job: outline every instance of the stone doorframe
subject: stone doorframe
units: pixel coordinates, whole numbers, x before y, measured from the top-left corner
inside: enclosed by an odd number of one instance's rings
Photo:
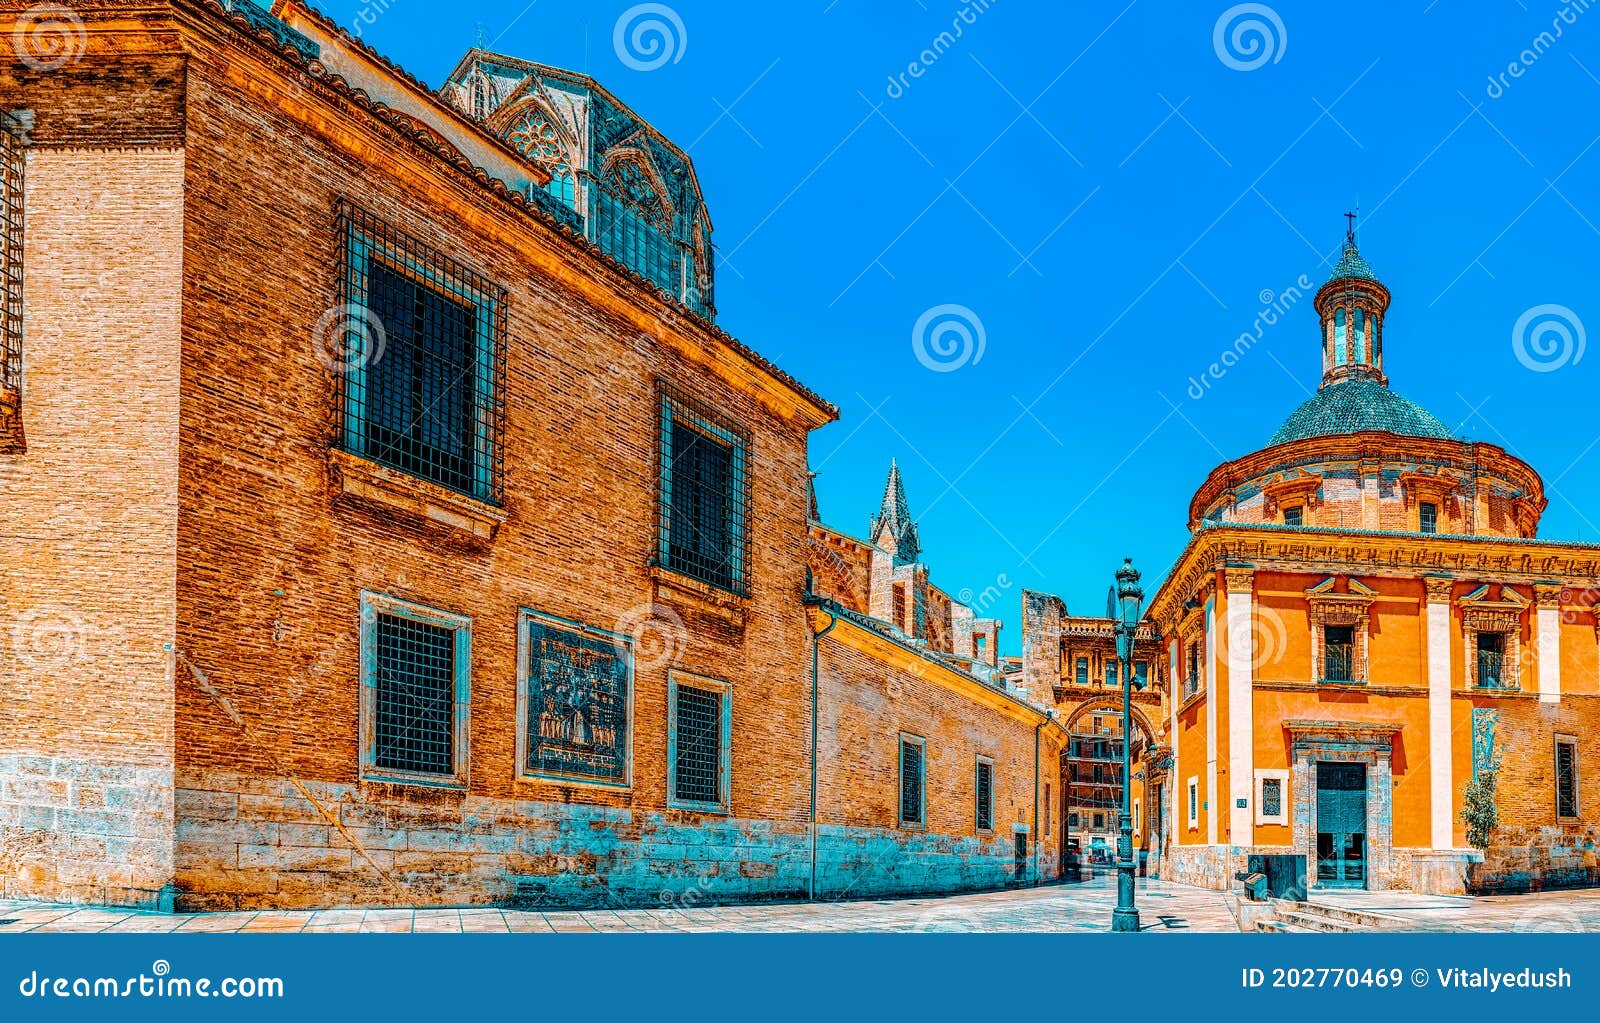
[[[1366,888],[1379,891],[1390,887],[1393,873],[1393,802],[1392,757],[1394,736],[1402,730],[1400,725],[1371,722],[1344,722],[1320,720],[1288,720],[1283,723],[1290,736],[1292,807],[1292,839],[1295,852],[1306,856],[1308,887],[1316,884],[1317,796],[1316,762],[1323,761],[1366,764],[1366,839],[1368,850]]]

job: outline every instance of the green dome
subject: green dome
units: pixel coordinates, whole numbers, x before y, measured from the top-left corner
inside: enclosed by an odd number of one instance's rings
[[[1326,385],[1295,411],[1271,439],[1269,446],[1317,437],[1347,435],[1371,431],[1383,431],[1403,436],[1450,440],[1452,432],[1433,414],[1374,380],[1357,378]]]

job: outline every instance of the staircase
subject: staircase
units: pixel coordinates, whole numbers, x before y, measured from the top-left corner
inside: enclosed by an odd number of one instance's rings
[[[1399,918],[1307,901],[1295,901],[1271,899],[1270,912],[1256,916],[1253,921],[1253,929],[1259,932],[1276,933],[1353,933],[1404,927],[1407,923]]]

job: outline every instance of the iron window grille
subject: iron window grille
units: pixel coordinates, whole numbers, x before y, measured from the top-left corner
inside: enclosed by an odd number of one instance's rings
[[[340,203],[338,219],[343,256],[337,316],[328,322],[334,336],[316,339],[338,360],[342,412],[339,444],[348,452],[493,505],[503,504],[504,409],[502,391],[506,341],[507,293],[476,273],[351,203]]]
[[[975,827],[980,832],[992,831],[993,827],[994,808],[993,775],[994,769],[992,761],[981,756],[976,760],[975,779]]]
[[[470,676],[470,619],[371,593],[363,593],[361,634],[363,773],[369,779],[434,784],[464,784],[466,775],[466,746]]]
[[[1422,503],[1419,508],[1419,520],[1420,532],[1426,534],[1435,534],[1437,530],[1437,506],[1431,503]]]
[[[925,784],[925,740],[918,736],[902,735],[899,744],[898,770],[899,776],[899,825],[904,828],[922,828],[926,827]]]
[[[660,461],[657,562],[666,568],[744,597],[747,593],[750,486],[747,469],[749,436],[682,395],[665,387],[661,388],[659,433]]]
[[[1200,648],[1198,642],[1189,642],[1188,647],[1188,671],[1185,679],[1184,696],[1191,696],[1198,692],[1200,687]]]
[[[20,408],[22,383],[24,151],[22,139],[10,129],[9,116],[0,111],[0,278],[5,289],[0,303],[0,427],[5,427],[7,436],[0,436],[0,449],[21,449]]]
[[[1557,739],[1555,749],[1556,800],[1556,814],[1558,818],[1576,819],[1579,815],[1577,748],[1576,740]]]
[[[678,675],[669,675],[669,805],[675,808],[726,814],[729,809],[731,726],[731,687],[725,682]]]
[[[1350,626],[1329,626],[1324,628],[1324,681],[1349,682],[1354,680],[1354,655],[1355,648],[1354,629]]]
[[[1284,515],[1284,524],[1287,526],[1299,526],[1303,525],[1303,506],[1293,506],[1285,510]]]
[[[1477,637],[1477,683],[1479,687],[1495,689],[1506,687],[1504,671],[1506,641],[1504,633],[1490,632],[1478,632]]]
[[[520,615],[519,639],[521,747],[518,760],[525,775],[567,782],[574,781],[624,787],[630,784],[630,766],[633,672],[633,640],[550,616],[524,610]]]

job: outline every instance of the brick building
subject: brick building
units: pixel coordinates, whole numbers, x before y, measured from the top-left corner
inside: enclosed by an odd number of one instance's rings
[[[949,891],[1027,882],[1053,874],[1050,772],[1066,733],[997,676],[996,627],[927,583],[899,506],[864,543],[822,528],[808,499],[807,434],[837,417],[832,406],[714,325],[710,216],[685,154],[592,79],[477,50],[432,91],[296,0],[261,8],[212,0],[98,0],[43,17],[26,3],[0,0],[0,34],[19,49],[0,69],[5,281],[0,458],[6,682],[0,689],[0,886],[6,896],[202,908],[360,904],[631,903]]]

